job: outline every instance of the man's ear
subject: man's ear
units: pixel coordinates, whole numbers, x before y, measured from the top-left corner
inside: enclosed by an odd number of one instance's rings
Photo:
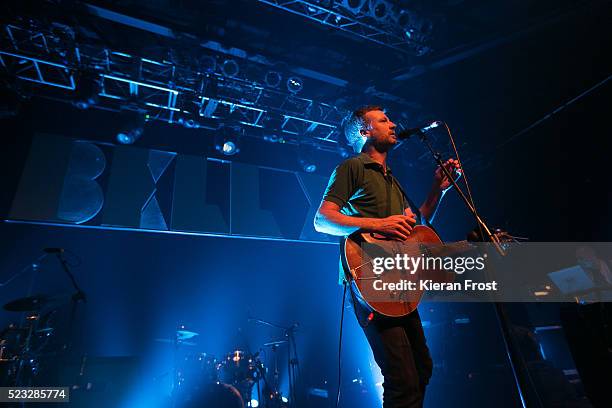
[[[370,131],[366,129],[362,129],[359,131],[361,136],[366,137],[368,136],[369,132]]]

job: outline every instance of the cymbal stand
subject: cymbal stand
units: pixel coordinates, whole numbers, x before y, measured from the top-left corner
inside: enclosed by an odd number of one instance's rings
[[[299,362],[295,337],[295,332],[299,325],[297,322],[288,327],[284,327],[259,318],[252,318],[252,317],[247,320],[253,322],[283,330],[285,336],[288,340],[288,351],[287,355],[288,359],[289,398],[289,407],[294,407],[296,398],[296,387],[299,370]],[[278,384],[275,384],[276,388],[278,391]]]
[[[73,287],[76,291],[72,297],[72,303],[69,326],[69,336],[68,343],[64,347],[65,351],[71,350],[74,331],[74,322],[76,314],[77,307],[79,302],[87,302],[87,298],[85,294],[78,284],[74,276],[69,267],[68,263],[63,255],[63,250],[56,253],[56,256],[62,267],[62,268],[69,278]]]

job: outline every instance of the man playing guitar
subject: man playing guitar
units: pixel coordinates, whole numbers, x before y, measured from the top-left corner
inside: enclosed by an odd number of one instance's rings
[[[386,162],[388,151],[398,142],[395,133],[396,126],[386,115],[380,106],[366,106],[355,110],[346,126],[345,132],[348,142],[359,155],[345,160],[333,172],[314,221],[316,231],[339,236],[347,236],[357,231],[381,234],[390,239],[403,241],[408,239],[416,223],[427,224],[432,221],[442,197],[451,185],[440,168],[436,168],[431,189],[424,203],[417,209],[411,208],[398,181],[394,178]],[[384,378],[383,408],[411,408],[422,407],[425,389],[431,375],[433,366],[417,309],[403,317],[390,317],[368,311],[353,298],[353,305],[358,321],[363,329]],[[452,158],[445,162],[445,167],[451,172],[459,169],[459,163]]]

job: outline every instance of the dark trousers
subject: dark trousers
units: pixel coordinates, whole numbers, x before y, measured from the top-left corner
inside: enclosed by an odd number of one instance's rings
[[[364,312],[359,304],[354,305],[355,312],[367,338],[374,355],[375,360],[380,368],[384,378],[383,387],[383,408],[413,408],[422,407],[426,388],[432,373],[433,363],[427,346],[418,310],[402,318],[389,318],[377,315],[370,321],[360,318]]]

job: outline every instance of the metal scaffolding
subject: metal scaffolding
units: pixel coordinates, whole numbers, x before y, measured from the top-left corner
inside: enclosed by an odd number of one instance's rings
[[[249,66],[256,63],[240,60],[241,76],[230,76],[221,69],[183,65],[160,58],[154,59],[93,45],[76,43],[70,27],[47,27],[29,22],[23,25],[7,24],[3,26],[0,41],[0,63],[9,76],[35,84],[33,91],[43,96],[49,89],[61,90],[60,97],[71,102],[87,80],[94,81],[96,106],[115,110],[130,109],[145,113],[148,119],[180,124],[187,127],[213,129],[223,126],[242,126],[248,135],[272,142],[309,144],[323,150],[339,151],[339,129],[348,112],[331,105],[303,97],[291,92],[267,85],[264,80],[253,75],[248,76]],[[211,59],[229,58],[207,50]]]

